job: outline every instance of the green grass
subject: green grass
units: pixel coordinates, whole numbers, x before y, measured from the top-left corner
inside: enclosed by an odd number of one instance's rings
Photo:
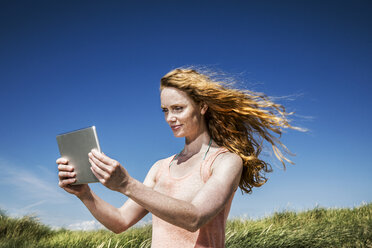
[[[274,214],[273,216],[256,221],[243,221],[235,220],[228,223],[226,235],[227,240],[226,247],[291,247],[295,248],[308,247],[346,247],[372,247],[372,202],[370,204],[351,209],[331,209],[317,208],[304,212],[297,213],[288,211]]]
[[[257,220],[230,220],[227,225],[226,234],[226,247],[257,247],[291,247],[295,248],[308,247],[365,247],[372,248],[372,203],[353,208],[331,209],[317,208],[299,213],[288,211],[276,213],[269,217]],[[124,233],[117,235],[105,230],[93,231],[72,231],[63,229],[59,230],[53,230],[37,221],[34,217],[12,218],[7,216],[4,212],[0,211],[0,247],[30,248],[35,247],[69,247],[125,248],[150,247],[151,243],[151,225],[139,228],[132,228]]]

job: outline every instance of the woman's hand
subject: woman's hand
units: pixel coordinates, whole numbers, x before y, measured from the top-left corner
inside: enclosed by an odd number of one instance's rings
[[[58,165],[59,174],[58,172],[59,180],[59,186],[69,193],[73,194],[80,198],[91,189],[89,187],[87,184],[75,185],[70,185],[75,182],[76,182],[76,174],[74,170],[73,166],[69,165],[69,161],[67,159],[63,158],[58,158],[56,162]]]
[[[112,190],[116,191],[125,192],[129,181],[130,177],[127,171],[121,166],[119,162],[110,158],[104,154],[97,151],[97,150],[93,149],[89,154],[89,160],[92,166],[91,169],[94,174],[103,185]]]

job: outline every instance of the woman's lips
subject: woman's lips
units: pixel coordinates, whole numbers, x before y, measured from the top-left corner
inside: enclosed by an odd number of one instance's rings
[[[179,129],[181,129],[179,128],[183,125],[171,125],[171,129],[175,131]]]

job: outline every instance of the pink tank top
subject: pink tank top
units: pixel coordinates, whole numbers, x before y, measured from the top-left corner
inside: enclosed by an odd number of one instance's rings
[[[220,248],[224,247],[225,241],[225,227],[231,204],[234,194],[233,194],[220,213],[219,213],[210,221],[195,232],[190,232],[184,229],[171,224],[153,215],[152,219],[152,248],[166,248],[170,247],[185,248],[195,248],[207,247]],[[156,183],[154,190],[178,199],[190,202],[205,183],[211,175],[211,166],[218,155],[229,151],[225,148],[221,148],[216,152],[208,156],[199,166],[195,166],[191,172],[181,178],[175,178],[170,175],[169,165],[174,156],[167,158],[160,164],[156,179]],[[209,204],[207,199],[205,199],[205,204]]]

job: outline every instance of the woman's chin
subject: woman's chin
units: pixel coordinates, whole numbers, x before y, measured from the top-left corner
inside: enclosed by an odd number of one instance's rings
[[[179,138],[184,137],[184,134],[181,132],[174,131],[173,133],[175,138],[176,137]]]
[[[174,137],[179,138],[185,137],[183,136],[185,135],[174,134]]]

